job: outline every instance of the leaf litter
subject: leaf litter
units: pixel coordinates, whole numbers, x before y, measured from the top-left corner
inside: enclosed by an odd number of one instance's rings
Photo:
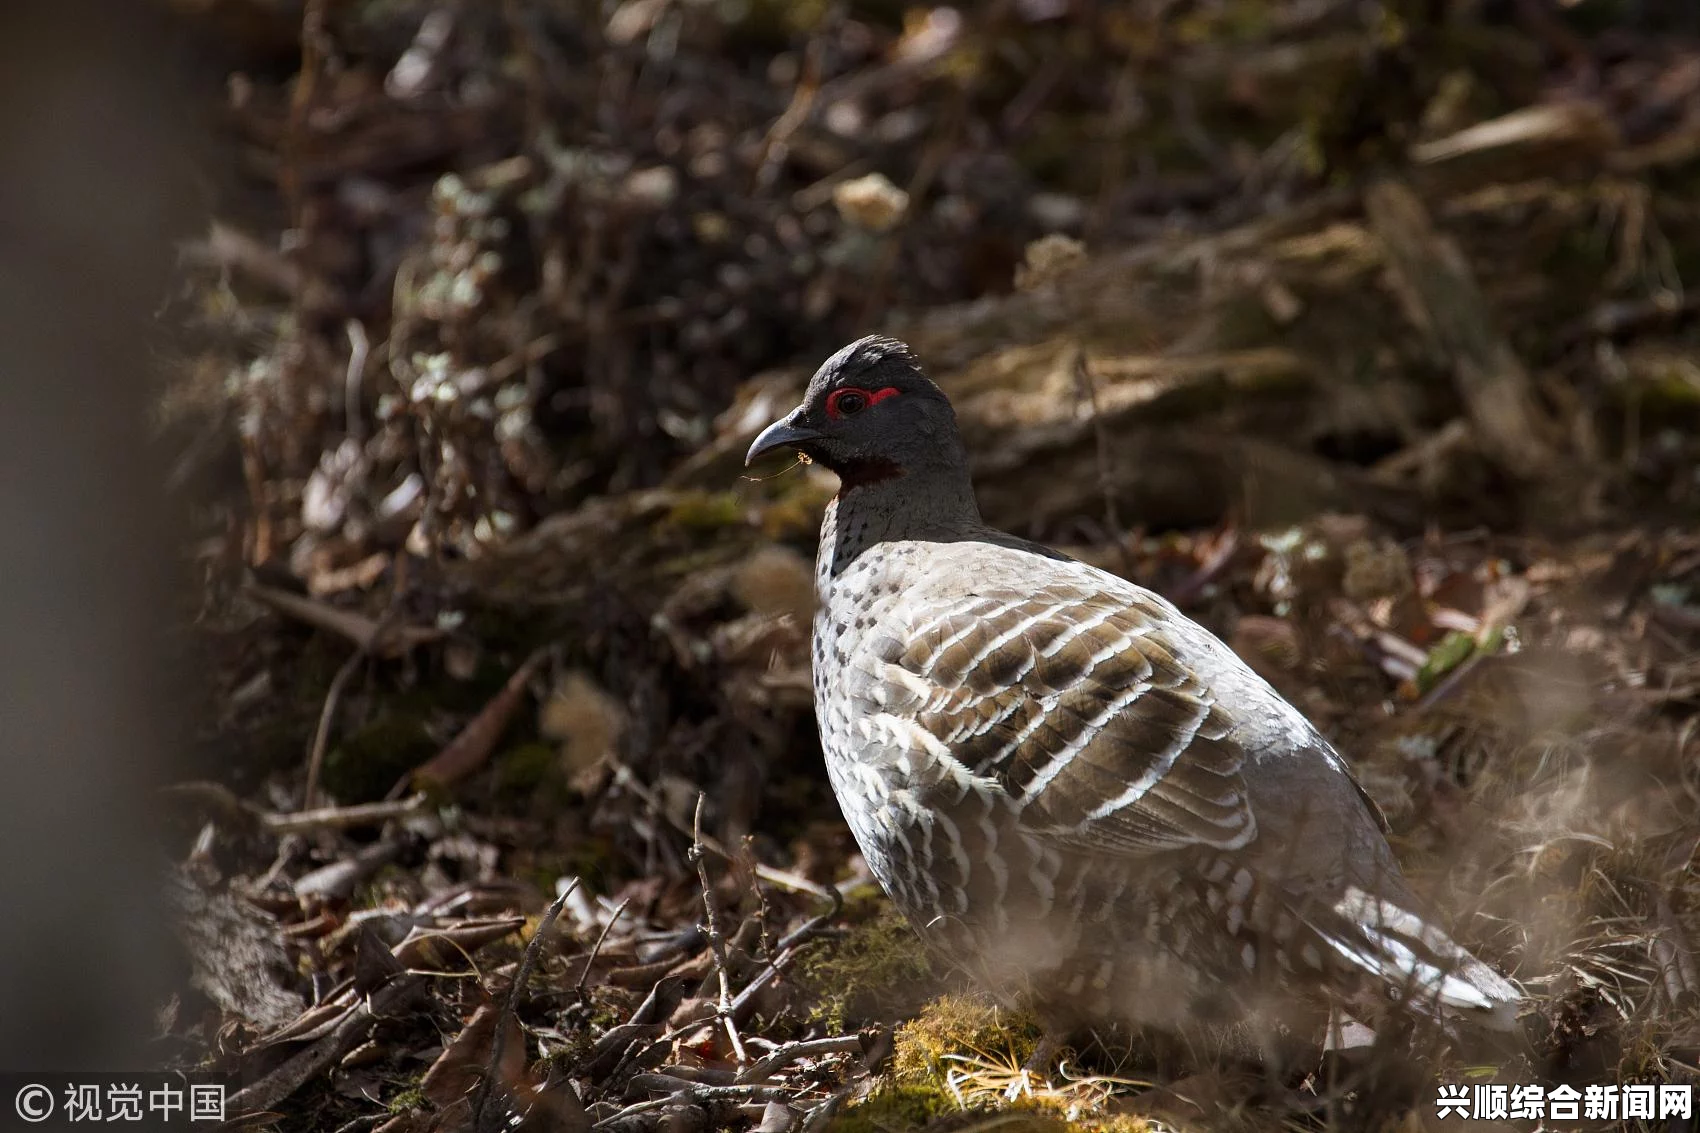
[[[175,1062],[240,1074],[234,1108],[291,1129],[580,1130],[1060,1127],[1316,1128],[1420,1115],[1436,1081],[1692,1081],[1700,1051],[1700,725],[1700,386],[1689,276],[1700,261],[1696,28],[1652,9],[1583,40],[1528,7],[1435,25],[1408,5],[1008,5],[892,16],[875,5],[220,4],[218,31],[249,198],[234,193],[184,260],[179,315],[197,351],[160,408],[164,430],[193,437],[172,480],[201,510],[202,642],[221,709],[202,735],[206,772],[162,800],[185,832],[174,882],[194,987],[162,1020]],[[1214,629],[1338,742],[1389,819],[1412,881],[1470,944],[1529,990],[1522,1049],[1484,1064],[1443,1045],[1415,1096],[1365,1078],[1303,1084],[1275,1103],[1232,1070],[1164,1076],[1161,1056],[1100,1044],[1072,1053],[1068,1078],[1040,1082],[1007,1057],[1019,1019],[902,1069],[927,1035],[956,1033],[957,983],[894,926],[825,789],[809,715],[810,547],[831,477],[813,466],[746,478],[740,458],[754,432],[793,403],[814,359],[872,328],[908,338],[958,405],[988,518],[1165,592]]]

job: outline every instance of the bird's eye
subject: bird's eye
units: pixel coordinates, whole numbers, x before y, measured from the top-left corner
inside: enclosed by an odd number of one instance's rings
[[[828,399],[827,408],[829,416],[836,418],[848,417],[864,410],[871,403],[866,391],[855,389],[842,389],[833,392]]]
[[[898,395],[900,391],[895,387],[886,387],[875,391],[854,387],[847,387],[833,391],[828,397],[825,407],[828,418],[839,419],[857,414],[879,402]]]

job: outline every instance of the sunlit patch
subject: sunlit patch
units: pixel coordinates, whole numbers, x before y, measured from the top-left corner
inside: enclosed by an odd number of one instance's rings
[[[945,1072],[945,1086],[963,1109],[986,1105],[1006,1104],[1026,1101],[1057,1112],[1066,1120],[1077,1121],[1100,1113],[1112,1097],[1127,1090],[1152,1088],[1153,1082],[1119,1076],[1071,1073],[1066,1060],[1058,1063],[1054,1079],[1023,1064],[1012,1051],[992,1052],[973,1050],[968,1053],[944,1054],[944,1061],[954,1064]]]

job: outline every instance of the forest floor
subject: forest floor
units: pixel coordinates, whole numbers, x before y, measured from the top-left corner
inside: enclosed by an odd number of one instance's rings
[[[1439,1083],[1694,1083],[1700,1036],[1700,320],[1684,282],[1700,277],[1700,24],[1683,6],[1247,3],[1097,5],[1031,0],[960,10],[860,4],[180,1],[186,26],[228,75],[221,109],[237,159],[169,312],[183,336],[159,410],[178,492],[196,511],[191,648],[206,675],[197,776],[169,790],[174,898],[195,986],[161,1016],[167,1059],[241,1075],[233,1108],[288,1129],[527,1130],[1426,1127]],[[987,519],[1153,587],[1220,634],[1336,741],[1386,812],[1412,882],[1468,944],[1528,991],[1519,1048],[1486,1065],[1437,1048],[1415,1095],[1377,1097],[1364,1078],[1269,1085],[1210,1068],[1177,1080],[1113,1043],[1075,1053],[1070,1076],[1022,1077],[1035,1033],[927,965],[858,858],[821,769],[807,678],[812,542],[832,476],[809,466],[756,478],[741,456],[831,349],[873,330],[908,340],[959,409]]]

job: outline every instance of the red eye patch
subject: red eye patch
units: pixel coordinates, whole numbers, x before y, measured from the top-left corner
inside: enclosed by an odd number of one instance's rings
[[[834,390],[827,399],[825,408],[828,416],[833,419],[840,419],[854,415],[881,401],[898,395],[900,391],[894,387],[888,387],[875,391],[852,387]]]

